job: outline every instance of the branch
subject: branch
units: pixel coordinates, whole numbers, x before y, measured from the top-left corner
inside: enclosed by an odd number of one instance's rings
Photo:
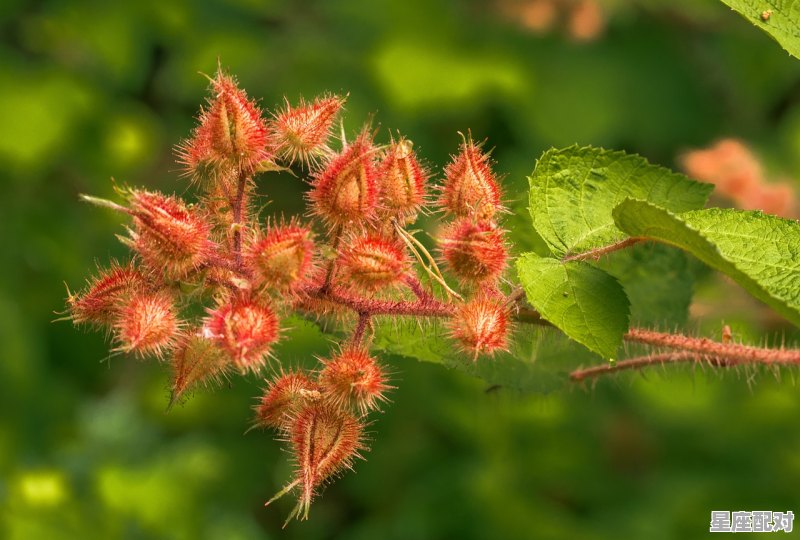
[[[686,351],[700,354],[705,356],[742,363],[783,364],[800,364],[800,349],[773,349],[730,343],[717,342],[707,338],[696,338],[679,334],[672,334],[637,328],[633,328],[623,337],[627,341],[641,343],[653,346]]]
[[[570,373],[570,379],[574,382],[580,382],[584,380],[619,371],[637,369],[658,365],[678,363],[698,363],[705,362],[715,367],[729,367],[735,364],[725,360],[719,360],[711,358],[707,358],[702,355],[691,352],[671,352],[669,353],[643,356],[620,361],[613,363],[609,363],[588,368],[575,370]]]
[[[751,364],[770,365],[800,365],[800,349],[772,349],[713,341],[707,338],[695,338],[678,334],[670,334],[635,328],[625,335],[625,340],[654,346],[675,349],[671,352],[644,356],[573,371],[570,375],[570,379],[576,382],[623,370],[639,369],[656,365],[683,363],[704,363],[713,367],[728,367]]]
[[[242,169],[239,173],[237,181],[237,189],[235,198],[232,202],[233,212],[233,252],[237,267],[242,267],[241,243],[242,245],[241,234],[242,222],[245,204],[245,190],[248,179],[248,175],[246,171]]]
[[[616,251],[621,250],[636,244],[645,240],[644,238],[631,237],[613,244],[593,249],[588,251],[567,256],[562,259],[562,262],[591,259],[593,260],[597,260],[604,255]]]
[[[356,327],[351,337],[351,342],[354,346],[358,346],[363,339],[367,328],[370,324],[370,315],[366,313],[360,313]]]
[[[354,296],[344,291],[332,288],[323,287],[307,289],[303,291],[310,297],[329,301],[347,307],[360,315],[363,314],[371,316],[380,315],[435,317],[450,317],[456,312],[453,304],[444,303],[434,299],[410,301],[379,300]]]

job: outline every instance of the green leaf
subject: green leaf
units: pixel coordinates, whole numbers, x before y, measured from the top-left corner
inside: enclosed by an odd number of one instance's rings
[[[750,22],[764,31],[768,34],[793,56],[800,58],[800,4],[794,1],[772,0],[722,0],[722,2],[737,12]]]
[[[694,273],[684,252],[674,247],[656,243],[648,242],[637,244],[624,250],[617,251],[605,257],[596,263],[598,267],[606,271],[620,281],[631,304],[631,323],[641,326],[673,329],[677,326],[685,326],[693,293]]]
[[[682,248],[710,266],[727,274],[748,291],[780,313],[796,325],[800,325],[800,223],[761,213],[717,208],[676,214],[643,201],[626,200],[614,210],[614,217],[619,227],[630,235],[652,239]]]
[[[629,302],[620,283],[609,274],[582,261],[562,262],[556,259],[539,256],[533,253],[522,254],[517,261],[518,276],[530,303],[545,319],[563,331],[566,335],[607,359],[614,359],[629,324]]]
[[[578,253],[624,240],[627,236],[615,226],[611,213],[615,206],[627,198],[647,200],[677,212],[702,208],[714,186],[696,182],[664,168],[649,164],[644,158],[634,155],[590,147],[573,146],[562,150],[550,149],[539,160],[529,180],[530,189],[529,208],[535,229],[556,255],[564,255]]]
[[[378,324],[372,344],[373,349],[386,353],[439,364],[481,379],[491,386],[498,386],[522,392],[544,394],[563,388],[569,381],[569,372],[576,367],[602,361],[598,357],[552,328],[520,324],[514,329],[508,352],[502,352],[490,357],[482,356],[474,360],[471,355],[459,351],[456,344],[446,337],[446,327],[440,322],[428,322],[420,324],[409,321],[386,321]]]

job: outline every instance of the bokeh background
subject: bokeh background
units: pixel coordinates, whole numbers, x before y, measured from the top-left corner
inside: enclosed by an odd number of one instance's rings
[[[326,91],[349,92],[346,127],[352,131],[367,120],[410,136],[430,166],[439,170],[459,144],[458,130],[468,130],[492,147],[511,202],[525,199],[525,178],[544,149],[578,143],[625,149],[674,168],[684,150],[707,146],[722,137],[739,137],[754,149],[772,178],[800,178],[800,62],[715,0],[602,0],[592,7],[563,1],[349,0],[324,1],[4,0],[0,5],[0,491],[0,537],[14,539],[166,538],[189,539],[343,538],[362,539],[486,538],[655,539],[705,537],[711,510],[800,510],[800,395],[792,372],[719,374],[686,368],[615,377],[588,389],[574,388],[544,396],[518,395],[435,365],[393,357],[396,386],[392,404],[375,421],[368,460],[327,489],[311,510],[311,520],[279,529],[292,503],[287,499],[265,510],[262,505],[292,474],[286,454],[265,432],[244,433],[260,380],[239,380],[165,413],[168,381],[165,366],[108,355],[105,336],[76,330],[70,322],[57,322],[68,286],[78,289],[97,263],[125,254],[113,235],[121,231],[120,216],[79,203],[78,193],[112,196],[112,180],[183,193],[170,148],[188,133],[207,86],[199,72],[212,73],[219,59],[265,107]],[[724,320],[738,338],[755,341],[796,339],[794,331],[731,285],[703,273],[688,330],[718,336]],[[302,212],[302,182],[282,176],[261,188],[276,200],[270,211]],[[286,345],[286,361],[303,361],[320,342]]]

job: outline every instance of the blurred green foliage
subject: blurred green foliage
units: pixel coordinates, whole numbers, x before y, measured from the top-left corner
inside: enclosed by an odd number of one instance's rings
[[[52,322],[63,308],[65,282],[76,289],[95,264],[126,253],[112,235],[120,230],[119,216],[78,203],[79,192],[110,196],[113,176],[118,182],[183,193],[188,188],[177,176],[170,147],[187,133],[206,89],[201,72],[212,73],[219,58],[265,106],[326,91],[350,92],[346,127],[352,132],[374,113],[375,122],[408,135],[431,166],[439,170],[459,143],[458,129],[489,140],[511,204],[525,206],[527,175],[544,149],[576,143],[625,149],[667,166],[686,148],[705,145],[720,136],[738,136],[754,144],[773,171],[800,178],[800,62],[715,0],[610,0],[602,4],[609,22],[604,33],[591,43],[576,43],[557,30],[538,36],[492,2],[444,0],[192,1],[5,0],[0,7],[0,155],[3,159],[0,246],[0,536],[11,539],[112,538],[399,538],[692,538],[705,536],[711,509],[800,510],[800,429],[796,429],[800,400],[790,372],[781,375],[672,370],[603,380],[587,392],[577,388],[545,397],[519,395],[438,366],[390,357],[396,386],[390,407],[374,421],[369,459],[329,488],[313,507],[310,521],[279,530],[290,500],[265,509],[261,506],[291,475],[286,453],[263,432],[244,433],[260,380],[241,380],[167,412],[166,367],[109,354],[102,335],[77,332],[69,322]],[[790,330],[737,290],[706,275],[689,328],[719,336],[723,317],[742,338],[776,342],[794,337]],[[260,186],[274,201],[268,211],[301,213],[303,184],[289,176],[276,174]],[[280,356],[285,363],[310,363],[331,344],[312,331],[302,339],[286,343]],[[523,213],[511,221],[520,253],[532,244]]]

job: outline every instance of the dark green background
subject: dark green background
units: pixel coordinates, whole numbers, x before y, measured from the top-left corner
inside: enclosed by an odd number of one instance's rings
[[[187,188],[178,178],[170,147],[188,133],[207,84],[197,71],[212,73],[219,58],[265,106],[326,91],[350,92],[346,125],[353,131],[373,113],[376,124],[408,134],[430,166],[439,169],[458,146],[457,130],[470,130],[494,149],[509,201],[525,199],[524,178],[543,149],[575,142],[624,149],[672,167],[679,152],[730,134],[754,143],[774,174],[800,175],[800,63],[746,22],[713,0],[607,1],[610,20],[606,33],[593,43],[574,43],[557,30],[541,37],[500,16],[494,3],[433,0],[350,0],[293,2],[43,1],[5,0],[0,7],[0,448],[0,537],[15,539],[108,538],[358,538],[362,539],[473,538],[693,538],[707,535],[710,510],[800,510],[800,400],[793,373],[727,375],[682,369],[611,378],[586,391],[577,387],[545,397],[486,390],[484,383],[434,365],[393,358],[394,400],[373,422],[369,459],[329,488],[313,506],[310,521],[279,529],[292,501],[261,506],[291,475],[286,453],[265,433],[244,433],[260,383],[255,377],[194,399],[167,414],[167,367],[118,356],[108,362],[104,338],[53,320],[64,306],[65,282],[75,290],[98,263],[125,253],[112,234],[122,231],[119,216],[78,202],[79,192],[112,196],[111,179],[179,193]],[[782,335],[787,330],[732,287],[706,278],[699,288],[704,317],[689,326],[718,336],[723,319],[754,341]],[[288,176],[267,176],[259,189],[275,198],[275,211],[302,212],[301,182]],[[285,351],[284,361],[300,362],[311,353],[298,344]]]

